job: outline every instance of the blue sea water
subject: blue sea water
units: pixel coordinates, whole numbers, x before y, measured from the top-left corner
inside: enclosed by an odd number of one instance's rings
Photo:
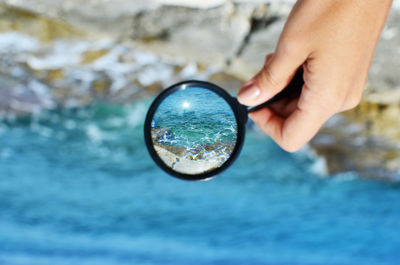
[[[143,139],[142,124],[149,102],[141,102],[126,106],[94,105],[87,108],[47,112],[33,117],[0,122],[0,264],[20,265],[53,264],[194,264],[255,264],[398,264],[400,257],[400,185],[370,180],[364,180],[350,173],[330,178],[321,178],[310,170],[313,161],[305,156],[289,154],[283,151],[265,136],[249,129],[242,153],[234,165],[220,176],[208,182],[187,182],[167,176],[153,163],[146,151]]]
[[[191,146],[206,144],[214,144],[220,142],[235,143],[237,136],[237,124],[235,116],[231,107],[223,98],[214,92],[208,89],[199,87],[191,87],[183,90],[179,90],[171,94],[162,101],[155,112],[153,119],[153,127],[165,128],[171,131],[172,136],[165,140],[162,144],[182,145],[190,147]]]

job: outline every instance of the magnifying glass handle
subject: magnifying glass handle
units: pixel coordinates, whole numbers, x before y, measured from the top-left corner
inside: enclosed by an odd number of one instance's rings
[[[300,67],[289,84],[282,91],[266,102],[257,106],[247,108],[247,113],[250,113],[261,109],[268,106],[269,105],[276,102],[288,97],[292,97],[295,98],[300,96],[304,83],[303,76],[303,69],[304,68]]]

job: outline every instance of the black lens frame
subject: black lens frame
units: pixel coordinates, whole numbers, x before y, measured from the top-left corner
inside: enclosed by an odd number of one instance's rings
[[[146,116],[144,127],[144,136],[146,145],[150,155],[157,165],[167,173],[177,178],[190,181],[207,180],[225,171],[236,159],[239,155],[244,143],[245,135],[245,127],[248,115],[246,107],[240,104],[237,99],[228,94],[225,90],[218,86],[209,82],[194,80],[189,80],[175,84],[169,87],[160,94],[152,103]],[[151,124],[155,113],[162,101],[170,95],[180,90],[186,89],[191,87],[202,88],[210,90],[223,98],[229,105],[234,113],[237,124],[237,139],[236,144],[230,156],[222,166],[200,174],[187,174],[176,172],[163,162],[157,153],[154,147],[151,134]]]

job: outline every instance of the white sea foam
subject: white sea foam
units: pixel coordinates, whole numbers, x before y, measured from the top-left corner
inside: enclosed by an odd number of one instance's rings
[[[148,104],[147,104],[143,102],[139,102],[133,106],[127,107],[127,113],[126,120],[128,125],[132,127],[134,127],[143,124],[145,115],[148,109]]]
[[[40,46],[39,42],[31,37],[17,32],[7,32],[0,34],[0,53],[21,52],[32,52],[37,50],[41,47]]]
[[[86,126],[86,132],[90,140],[96,143],[100,142],[104,139],[104,135],[102,131],[94,124],[90,124]]]
[[[344,173],[339,173],[334,175],[334,178],[332,178],[332,181],[337,182],[341,182],[352,181],[358,178],[358,177],[357,173],[353,172],[342,172]]]
[[[49,53],[42,57],[34,55],[29,55],[27,59],[29,66],[35,69],[41,70],[46,69],[56,69],[79,64],[81,61],[81,54],[89,48],[89,43],[84,41],[78,42],[68,42],[59,40],[54,42]]]
[[[309,165],[309,171],[314,174],[323,177],[328,175],[328,170],[327,163],[325,158],[321,156],[318,156],[316,152],[312,149],[311,149],[309,145],[305,145],[300,151],[293,154],[293,156],[294,156],[301,160],[304,160],[304,162],[308,161]]]
[[[107,131],[99,127],[97,124],[93,123],[90,123],[86,125],[85,131],[90,140],[94,143],[101,143],[104,141],[110,141],[115,140],[116,137],[118,137],[118,135],[112,131]]]

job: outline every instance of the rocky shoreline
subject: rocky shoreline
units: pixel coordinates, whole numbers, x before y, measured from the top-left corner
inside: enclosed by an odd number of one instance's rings
[[[156,145],[154,147],[157,153],[164,163],[177,172],[191,175],[200,174],[204,173],[219,167],[221,163],[216,160],[190,159],[178,156],[164,148]]]
[[[23,114],[32,113],[57,106],[66,107],[85,105],[94,100],[102,100],[117,103],[129,102],[158,92],[169,83],[183,79],[195,78],[209,80],[235,92],[243,81],[252,76],[262,64],[264,55],[273,49],[293,1],[222,1],[218,0],[200,1],[156,0],[150,1],[90,1],[86,2],[53,0],[0,0],[0,9],[0,105],[2,116],[10,116],[14,112]],[[400,174],[400,64],[395,58],[400,58],[400,15],[398,4],[395,3],[377,50],[370,74],[364,98],[360,106],[353,110],[336,116],[324,127],[310,145],[318,155],[325,158],[328,172],[356,171],[367,177],[396,180]],[[56,63],[48,61],[50,57],[57,58]]]

